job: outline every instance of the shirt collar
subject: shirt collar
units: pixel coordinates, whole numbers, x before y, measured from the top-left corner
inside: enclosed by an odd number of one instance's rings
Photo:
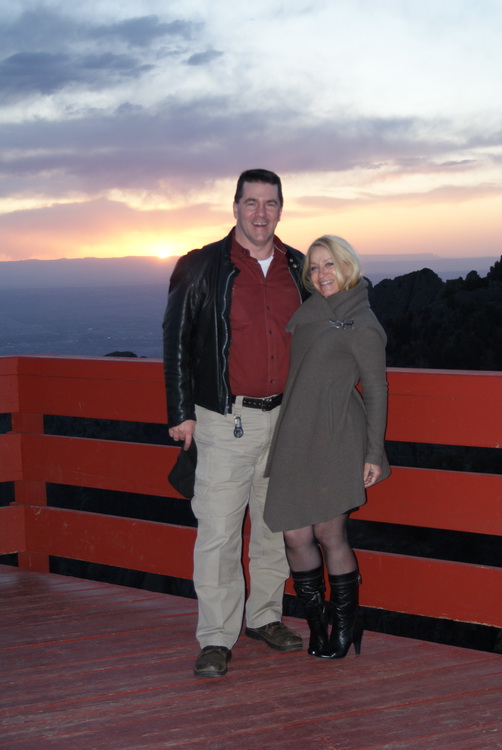
[[[249,250],[248,250],[239,244],[235,237],[235,227],[232,231],[231,246],[231,256],[234,257],[239,254],[245,257],[251,257]],[[275,234],[274,236],[274,252],[279,251],[283,256],[286,252],[282,242]]]

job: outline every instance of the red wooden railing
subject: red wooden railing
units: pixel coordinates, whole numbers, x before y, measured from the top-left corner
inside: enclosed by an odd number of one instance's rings
[[[165,479],[179,449],[157,445],[46,435],[43,428],[43,414],[156,423],[166,423],[162,367],[159,360],[32,356],[0,357],[0,413],[12,414],[12,431],[0,436],[0,482],[15,482],[15,503],[0,508],[0,554],[18,553],[18,566],[46,572],[50,555],[191,579],[194,528],[49,507],[46,503],[46,482],[156,495],[168,498],[179,497]],[[394,441],[500,448],[502,428],[502,373],[390,369],[389,374],[390,397],[387,439]],[[357,551],[363,578],[361,604],[394,611],[502,627],[502,568],[380,552]],[[396,467],[389,479],[369,491],[369,501],[354,517],[366,520],[502,536],[502,475]]]

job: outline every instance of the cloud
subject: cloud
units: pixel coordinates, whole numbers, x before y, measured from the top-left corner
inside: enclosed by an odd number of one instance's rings
[[[204,180],[232,176],[239,170],[245,152],[248,163],[274,164],[276,169],[286,173],[313,170],[340,172],[357,168],[378,170],[382,162],[392,162],[396,171],[425,170],[426,161],[436,157],[447,162],[450,148],[459,149],[459,143],[450,144],[420,134],[423,125],[419,119],[383,118],[360,118],[356,120],[312,121],[308,123],[294,110],[274,109],[253,113],[234,111],[232,100],[224,97],[209,97],[187,104],[181,99],[169,98],[154,111],[124,103],[112,116],[94,111],[73,121],[71,127],[64,121],[28,121],[4,129],[0,139],[0,193],[5,195],[27,180],[40,190],[47,174],[47,187],[57,195],[60,190],[83,190],[95,194],[116,188],[135,187],[154,190],[162,180],[180,186],[197,178]]]
[[[27,95],[36,93],[47,96],[74,84],[87,88],[105,88],[124,78],[137,78],[151,70],[153,66],[140,64],[134,57],[123,54],[104,53],[99,55],[89,55],[73,58],[66,54],[53,54],[45,52],[25,52],[15,54],[3,60],[0,64],[0,95],[5,101],[22,98]]]
[[[0,62],[0,98],[6,103],[17,102],[33,95],[51,96],[72,87],[73,92],[81,90],[96,91],[114,87],[128,80],[133,81],[154,70],[161,60],[190,50],[185,47],[177,47],[180,41],[186,44],[201,29],[201,24],[180,19],[164,22],[156,15],[133,17],[111,24],[103,24],[93,20],[82,21],[68,14],[61,14],[48,10],[26,11],[9,24],[0,27],[0,49],[8,53]],[[207,52],[207,61],[222,53]],[[132,55],[127,49],[135,48],[137,54]]]
[[[35,50],[50,50],[56,45],[69,50],[84,43],[103,42],[107,44],[122,43],[132,47],[147,48],[162,40],[191,39],[201,27],[201,23],[179,19],[164,21],[155,15],[141,16],[134,16],[112,23],[100,23],[95,14],[87,18],[77,15],[72,8],[68,10],[65,2],[65,10],[61,12],[42,7],[20,13],[10,22],[4,21],[0,27],[0,46],[4,52],[10,50],[24,51]]]
[[[37,92],[44,94],[52,94],[74,79],[74,75],[68,70],[69,57],[64,54],[52,54],[44,52],[27,52],[15,54],[7,58],[0,63],[0,92],[4,98],[23,96],[28,93]]]
[[[38,209],[17,211],[0,217],[1,229],[13,229],[23,226],[32,231],[39,231],[50,234],[56,229],[66,234],[75,230],[89,237],[98,237],[104,232],[114,232],[119,229],[124,233],[128,233],[134,229],[140,231],[153,231],[164,230],[167,225],[190,221],[203,223],[209,220],[219,221],[223,218],[230,219],[230,197],[227,211],[222,213],[206,204],[200,204],[174,210],[159,209],[149,210],[138,210],[117,201],[103,199],[50,206]]]
[[[158,39],[178,37],[185,39],[190,39],[201,25],[178,19],[171,22],[163,22],[155,15],[130,18],[113,24],[97,26],[89,31],[89,38],[109,40],[115,38],[124,41],[131,46],[142,47],[147,47]]]
[[[55,12],[47,8],[39,8],[19,13],[11,20],[2,20],[0,27],[0,48],[4,54],[8,55],[14,52],[43,51],[53,50],[55,46],[59,48],[67,46],[71,47],[80,36],[82,27],[77,20],[69,15]]]
[[[216,59],[224,54],[223,52],[213,50],[209,50],[203,53],[196,53],[190,56],[186,63],[188,65],[197,66],[201,65],[205,65]]]
[[[298,204],[314,211],[333,212],[349,210],[356,210],[362,207],[382,207],[386,205],[398,206],[402,205],[417,206],[445,204],[456,205],[482,199],[502,199],[502,187],[487,184],[474,187],[462,186],[444,186],[421,192],[410,192],[399,195],[385,195],[366,193],[361,193],[357,198],[331,197],[312,194],[297,198]]]
[[[121,248],[124,254],[156,254],[148,249],[152,245],[161,244],[164,237],[190,226],[192,232],[208,224],[229,226],[231,220],[230,199],[227,211],[223,211],[205,204],[197,204],[174,210],[139,210],[117,201],[100,199],[14,212],[0,216],[0,246],[3,251],[0,260],[35,257],[41,258],[113,255],[114,250]]]
[[[125,226],[141,225],[139,206],[197,206],[214,231],[215,216],[201,205],[223,206],[228,185],[242,169],[257,165],[275,169],[294,189],[298,219],[322,206],[327,210],[360,207],[403,205],[405,201],[438,200],[442,194],[463,203],[478,194],[489,204],[501,185],[502,123],[496,92],[502,53],[497,33],[502,11],[492,2],[459,0],[454,9],[386,0],[379,4],[349,0],[310,2],[306,0],[258,0],[250,6],[222,0],[206,4],[191,0],[175,7],[164,0],[123,0],[119,3],[69,2],[62,0],[20,0],[0,7],[0,211],[14,218],[8,238],[23,232],[20,208],[37,207],[59,227],[71,210],[58,212],[58,206],[75,206],[72,219],[95,212],[99,227],[104,210],[116,215],[120,201],[134,213],[121,215]],[[28,230],[35,214],[23,214]]]
[[[411,174],[443,174],[475,169],[476,160],[454,158],[467,147],[466,140],[439,137],[418,118],[365,118],[307,122],[294,110],[274,109],[253,113],[233,111],[231,100],[221,97],[208,97],[191,103],[170,97],[154,111],[125,103],[112,115],[92,111],[69,124],[65,121],[27,121],[14,126],[4,126],[4,135],[11,147],[0,156],[0,197],[31,190],[61,198],[68,192],[95,197],[116,189],[137,189],[161,193],[166,190],[188,191],[195,181],[207,182],[220,178],[233,178],[241,169],[244,157],[247,164],[271,164],[280,173],[317,172],[345,172],[358,169],[373,173],[372,180]]]

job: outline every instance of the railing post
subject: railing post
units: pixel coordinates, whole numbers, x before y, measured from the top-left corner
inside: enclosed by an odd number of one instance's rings
[[[32,506],[47,506],[45,482],[22,479],[14,482],[15,492],[15,505]],[[16,413],[12,415],[12,431],[21,435],[30,433],[43,434],[44,428],[43,415],[39,414]],[[27,549],[18,551],[18,564],[20,568],[42,572],[49,572],[49,555],[33,550]],[[28,520],[25,517],[27,547],[29,548],[30,532]],[[22,453],[23,471],[25,458]]]

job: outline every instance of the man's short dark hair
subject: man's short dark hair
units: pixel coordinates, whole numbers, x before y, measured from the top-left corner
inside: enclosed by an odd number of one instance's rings
[[[243,196],[243,187],[245,182],[250,182],[254,183],[259,182],[266,183],[277,186],[279,199],[281,208],[283,205],[282,185],[279,176],[273,172],[265,169],[252,169],[242,172],[238,179],[234,200],[237,204]]]

